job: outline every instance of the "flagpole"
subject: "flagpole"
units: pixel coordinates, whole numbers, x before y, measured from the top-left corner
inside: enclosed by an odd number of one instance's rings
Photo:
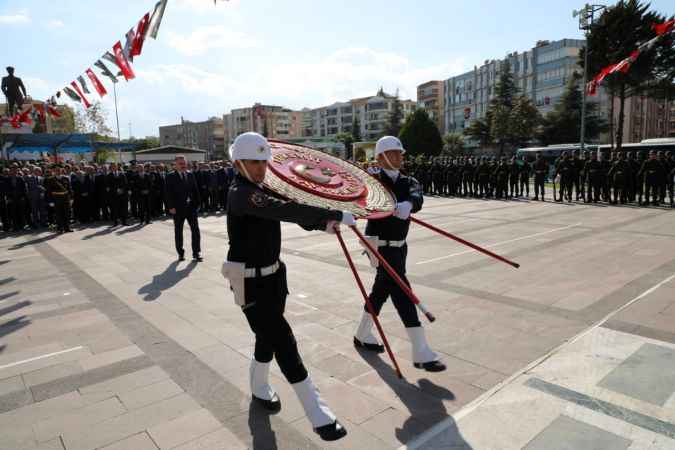
[[[120,130],[119,125],[118,108],[117,101],[116,88],[116,84],[117,83],[113,82],[114,100],[115,109],[116,121],[118,144],[120,143]],[[121,148],[118,147],[118,155],[120,165],[122,163]]]

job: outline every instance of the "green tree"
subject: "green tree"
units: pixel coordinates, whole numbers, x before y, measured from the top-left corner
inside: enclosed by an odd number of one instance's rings
[[[537,128],[541,122],[541,115],[536,107],[528,97],[523,95],[516,98],[513,105],[508,122],[509,126],[508,132],[510,136],[513,145],[520,147],[532,140],[536,133]]]
[[[458,155],[463,153],[465,146],[465,142],[463,133],[454,132],[452,133],[448,133],[443,136],[444,148],[444,153],[451,155]]]
[[[400,101],[398,89],[393,100],[392,109],[388,116],[388,124],[386,130],[386,134],[392,136],[398,136],[402,128],[403,114],[402,105]]]
[[[570,79],[561,98],[552,111],[543,118],[539,136],[540,141],[545,145],[567,143],[575,143],[580,142],[580,122],[582,106],[582,95],[579,85],[580,75],[574,74]],[[597,114],[598,106],[596,102],[587,102],[586,109],[586,139],[591,140],[596,138],[599,134],[607,129],[606,122]]]
[[[489,116],[485,119],[477,119],[472,122],[469,127],[464,130],[463,134],[468,137],[476,141],[478,141],[481,146],[485,146],[490,144],[492,142],[489,123],[490,123]]]
[[[589,54],[587,72],[589,79],[593,77],[606,67],[624,59],[641,44],[656,36],[651,24],[664,22],[667,18],[649,9],[650,4],[634,0],[619,1],[604,11],[598,20],[591,28],[587,38],[587,43]],[[647,92],[654,83],[668,85],[675,75],[675,52],[671,39],[662,38],[655,47],[640,54],[627,73],[617,72],[606,77],[602,84],[611,95],[619,98],[619,112],[616,127],[616,147],[621,148],[623,141],[623,125],[625,118],[625,100],[631,96]],[[587,49],[583,48],[579,56],[578,64],[584,68],[584,56]]]
[[[429,156],[436,156],[441,153],[443,146],[443,142],[441,136],[435,123],[424,109],[419,108],[407,117],[399,135],[404,147],[409,153],[412,156],[423,154]]]
[[[361,133],[360,122],[357,114],[355,114],[353,119],[351,132],[352,138],[352,142],[360,142],[362,139]]]
[[[490,112],[488,125],[490,130],[491,139],[499,144],[499,156],[503,153],[506,145],[514,143],[510,124],[511,114],[514,104],[514,100],[518,94],[518,88],[516,87],[508,60],[501,64],[499,79],[495,87],[495,96],[491,101],[489,107]]]

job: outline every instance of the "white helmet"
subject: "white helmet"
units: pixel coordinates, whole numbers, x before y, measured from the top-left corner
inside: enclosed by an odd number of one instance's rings
[[[387,151],[392,150],[398,150],[405,154],[405,150],[403,147],[401,141],[397,137],[391,136],[384,136],[377,141],[375,149],[375,157]]]
[[[240,135],[235,139],[229,150],[231,161],[242,160],[263,160],[268,161],[271,157],[271,149],[265,137],[258,133],[252,132],[248,132]]]

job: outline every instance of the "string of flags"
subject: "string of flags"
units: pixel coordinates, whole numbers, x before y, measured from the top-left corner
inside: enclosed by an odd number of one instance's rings
[[[145,41],[149,37],[157,39],[158,34],[168,0],[158,0],[152,12],[148,12],[139,20],[138,24],[127,32],[124,46],[118,41],[98,59],[93,63],[93,67],[112,83],[117,83],[120,75],[128,82],[136,77],[131,64],[134,58],[141,55]],[[92,105],[86,95],[92,95],[92,90],[102,98],[109,93],[91,66],[80,75],[46,101],[35,105],[31,104],[25,111],[16,114],[10,118],[0,118],[0,126],[7,121],[14,128],[21,128],[21,124],[31,125],[34,119],[44,123],[48,114],[55,117],[60,117],[61,115],[56,108],[56,99],[64,94],[73,101],[82,103],[86,109]],[[110,69],[106,62],[112,65],[113,70]]]
[[[607,76],[619,72],[624,73],[628,73],[633,64],[642,53],[651,50],[659,40],[669,33],[675,30],[675,19],[659,24],[652,24],[652,29],[657,33],[655,37],[639,45],[637,49],[632,51],[626,58],[616,63],[603,68],[586,86],[586,93],[591,96],[596,95],[597,89]]]

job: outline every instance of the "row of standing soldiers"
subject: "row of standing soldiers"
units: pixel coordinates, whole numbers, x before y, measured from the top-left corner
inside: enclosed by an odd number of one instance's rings
[[[585,152],[581,158],[576,150],[570,155],[564,152],[552,167],[539,152],[532,163],[524,156],[519,160],[512,158],[479,157],[441,158],[420,162],[410,161],[406,162],[406,171],[420,181],[426,194],[449,196],[504,199],[530,196],[530,179],[534,180],[534,200],[545,199],[545,184],[551,177],[557,184],[554,189],[555,201],[572,200],[572,191],[576,194],[576,201],[593,202],[603,201],[614,204],[637,201],[641,205],[659,205],[665,203],[667,197],[673,207],[673,179],[675,175],[675,160],[670,152],[650,152],[647,158],[644,153],[622,152],[613,152],[608,159],[598,157],[597,152]]]
[[[542,181],[535,184],[535,198],[538,199],[540,189],[543,200],[544,192],[544,182],[549,170],[548,165],[540,156],[531,164],[525,157],[518,161],[515,156],[509,160],[505,157],[498,159],[494,157],[490,158],[484,157],[437,158],[433,160],[418,162],[407,162],[405,169],[422,184],[425,194],[466,197],[491,198],[499,199],[517,197],[525,195],[529,197],[530,187],[530,177],[535,174],[535,181]]]
[[[0,219],[3,231],[21,231],[28,227],[36,229],[54,226],[60,232],[70,231],[71,223],[87,224],[98,221],[111,221],[115,225],[127,225],[130,217],[147,224],[154,218],[162,217],[168,213],[166,206],[166,178],[170,170],[163,164],[134,164],[126,165],[68,164],[62,165],[14,163],[0,173]],[[192,167],[201,193],[200,211],[204,213],[222,211],[226,208],[226,188],[234,177],[234,171],[227,161],[208,164],[203,163]]]
[[[600,158],[596,152],[585,152],[581,159],[575,151],[571,156],[564,151],[555,165],[555,174],[559,189],[558,201],[572,201],[574,190],[577,201],[594,202],[602,201],[613,204],[636,202],[640,205],[650,205],[659,206],[665,203],[667,196],[671,207],[675,206],[674,199],[675,159],[671,153],[651,150],[646,157],[643,152],[612,152],[608,159]]]

